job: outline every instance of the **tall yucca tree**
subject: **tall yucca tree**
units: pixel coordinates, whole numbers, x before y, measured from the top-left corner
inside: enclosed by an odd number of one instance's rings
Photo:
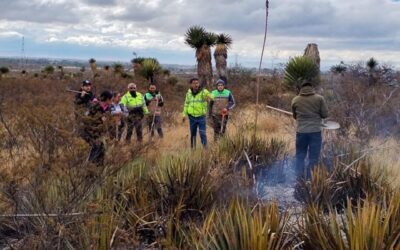
[[[347,68],[343,61],[341,61],[340,64],[335,65],[331,67],[330,71],[334,74],[338,74],[343,75],[347,70]]]
[[[212,59],[211,52],[211,47],[215,45],[216,41],[216,35],[213,33],[207,32],[203,27],[199,26],[191,26],[185,34],[185,40],[186,44],[195,49],[197,54],[195,54],[197,61],[197,70],[201,85],[204,86],[204,85],[211,86],[212,84],[212,78],[213,76],[211,60]]]
[[[378,66],[379,63],[378,62],[375,58],[371,57],[367,62],[366,65],[369,71],[369,84],[371,85],[375,84],[377,80],[376,77],[376,73]]]
[[[62,65],[58,65],[57,68],[59,71],[61,80],[64,76],[64,69]]]
[[[157,59],[153,58],[145,58],[140,64],[141,68],[140,66],[139,74],[146,78],[149,82],[154,83],[154,79],[157,74],[161,72],[162,68]]]
[[[369,70],[372,71],[376,69],[378,65],[378,61],[374,58],[372,57],[367,61],[366,65]]]
[[[103,69],[105,72],[107,79],[108,80],[110,76],[110,66],[109,65],[105,65],[103,68]]]
[[[117,80],[119,80],[124,70],[123,65],[119,63],[115,63],[113,66],[114,76]]]
[[[320,68],[320,57],[318,47],[318,45],[314,43],[310,43],[312,44],[308,44],[306,48],[305,47],[304,55],[302,56],[310,58],[317,66],[319,70]]]
[[[94,78],[96,76],[97,70],[96,60],[94,58],[90,58],[92,59],[89,59],[89,62],[92,73],[92,77]]]
[[[216,48],[214,52],[214,57],[216,65],[217,74],[218,78],[223,80],[227,83],[227,64],[228,50],[231,45],[233,41],[231,37],[227,34],[222,33],[216,36]]]
[[[318,83],[319,70],[317,65],[313,61],[307,57],[299,56],[300,57],[295,57],[288,62],[285,69],[285,80],[286,84],[290,87],[294,87],[299,90],[302,82],[306,80],[311,81],[315,85],[319,84]]]

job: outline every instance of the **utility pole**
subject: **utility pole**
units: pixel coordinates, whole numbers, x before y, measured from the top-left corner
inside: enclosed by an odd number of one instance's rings
[[[20,65],[21,69],[25,69],[26,64],[25,51],[25,45],[24,36],[22,36],[21,50],[21,54]]]

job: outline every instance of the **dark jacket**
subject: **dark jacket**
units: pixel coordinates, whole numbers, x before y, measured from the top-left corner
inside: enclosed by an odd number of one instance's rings
[[[89,107],[90,102],[95,98],[95,95],[91,92],[87,92],[89,93],[85,94],[82,98],[81,93],[77,93],[75,97],[75,104],[78,105],[82,105],[88,107]]]
[[[110,107],[108,106],[102,106],[101,103],[97,103],[90,105],[90,106],[87,112],[82,118],[82,125],[85,133],[87,137],[93,140],[93,139],[97,139],[106,132],[109,126],[111,112],[110,114]],[[107,120],[103,121],[103,117],[107,118],[105,119]]]
[[[324,98],[320,95],[316,94],[311,86],[306,86],[301,89],[299,95],[295,97],[292,101],[292,108],[293,116],[297,121],[297,133],[307,133],[320,132],[321,130],[322,119],[328,118],[328,111],[326,103]]]

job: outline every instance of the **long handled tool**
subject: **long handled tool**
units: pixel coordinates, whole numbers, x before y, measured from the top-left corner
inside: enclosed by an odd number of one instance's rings
[[[159,99],[160,98],[156,97],[156,103],[153,113],[152,121],[150,129],[150,141],[152,138],[152,133],[154,128],[156,113],[157,108],[158,108],[159,103]]]
[[[325,129],[331,130],[335,130],[340,128],[340,124],[336,122],[332,121],[323,121],[321,125],[322,128]],[[277,108],[267,105],[266,106],[266,107],[272,110],[277,111],[283,113],[287,115],[293,116],[293,113],[288,111]]]
[[[221,123],[220,134],[221,136],[224,127],[224,123],[226,118],[227,112],[221,112],[222,118]]]
[[[119,141],[119,127],[121,124],[121,120],[122,118],[120,114],[116,114],[114,117],[115,129],[115,143],[117,144]]]
[[[70,89],[66,89],[65,91],[75,93],[80,93],[81,95],[82,91],[79,91]]]

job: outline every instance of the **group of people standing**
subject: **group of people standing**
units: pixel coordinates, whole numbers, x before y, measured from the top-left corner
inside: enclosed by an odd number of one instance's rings
[[[184,108],[182,113],[183,121],[185,121],[186,117],[189,117],[190,135],[191,147],[194,148],[196,144],[197,130],[199,131],[201,142],[204,147],[207,147],[206,122],[206,116],[209,115],[213,122],[214,136],[215,142],[221,135],[225,134],[228,118],[229,111],[233,109],[235,105],[235,101],[231,91],[225,88],[225,82],[220,79],[216,82],[216,89],[211,92],[204,88],[201,88],[198,78],[193,78],[189,80],[190,87],[185,96]]]
[[[164,99],[159,92],[155,84],[149,84],[147,92],[143,95],[137,91],[137,87],[135,83],[129,83],[127,87],[127,92],[123,95],[118,92],[103,91],[97,100],[92,91],[92,86],[90,81],[86,80],[82,82],[81,91],[75,95],[75,114],[78,126],[78,134],[82,138],[90,145],[90,150],[88,160],[101,165],[104,158],[105,149],[102,139],[106,133],[115,141],[120,141],[125,127],[126,131],[125,143],[130,144],[133,131],[135,129],[137,140],[139,143],[143,141],[143,123],[146,122],[151,138],[153,138],[156,130],[161,139],[164,135],[161,116],[164,103]],[[189,80],[190,86],[185,98],[183,114],[183,119],[189,117],[191,147],[194,148],[196,145],[197,130],[199,130],[202,146],[207,147],[206,120],[207,115],[212,118],[214,130],[214,139],[216,140],[225,133],[227,124],[229,111],[235,106],[235,101],[231,92],[225,88],[225,82],[221,80],[216,81],[216,89],[210,93],[206,88],[201,88],[197,78],[193,78]]]
[[[120,141],[125,127],[126,127],[126,135],[125,142],[129,145],[134,128],[139,144],[143,139],[143,120],[147,115],[147,125],[151,138],[155,135],[155,129],[161,139],[164,135],[162,127],[161,110],[164,105],[164,100],[154,83],[149,84],[147,92],[143,95],[138,91],[135,83],[128,83],[127,91],[123,96],[118,92],[103,91],[98,100],[92,92],[90,81],[86,80],[82,84],[81,91],[75,96],[76,112],[76,117],[79,125],[78,130],[79,134],[91,147],[88,158],[89,161],[101,164],[104,158],[104,144],[101,139],[108,132],[111,138]],[[215,89],[211,92],[201,86],[198,78],[193,78],[189,80],[190,87],[186,93],[182,115],[183,121],[189,118],[190,138],[191,147],[195,149],[198,130],[203,147],[207,147],[206,121],[208,116],[212,120],[215,141],[225,134],[230,111],[235,107],[235,100],[230,90],[226,88],[224,80],[216,80]],[[292,108],[293,116],[297,121],[296,146],[296,169],[299,176],[305,176],[309,178],[312,169],[319,161],[322,142],[321,128],[323,119],[328,116],[328,110],[324,98],[316,93],[311,82],[307,81],[302,84],[298,94],[292,101]],[[306,167],[305,163],[307,154],[309,162]]]

